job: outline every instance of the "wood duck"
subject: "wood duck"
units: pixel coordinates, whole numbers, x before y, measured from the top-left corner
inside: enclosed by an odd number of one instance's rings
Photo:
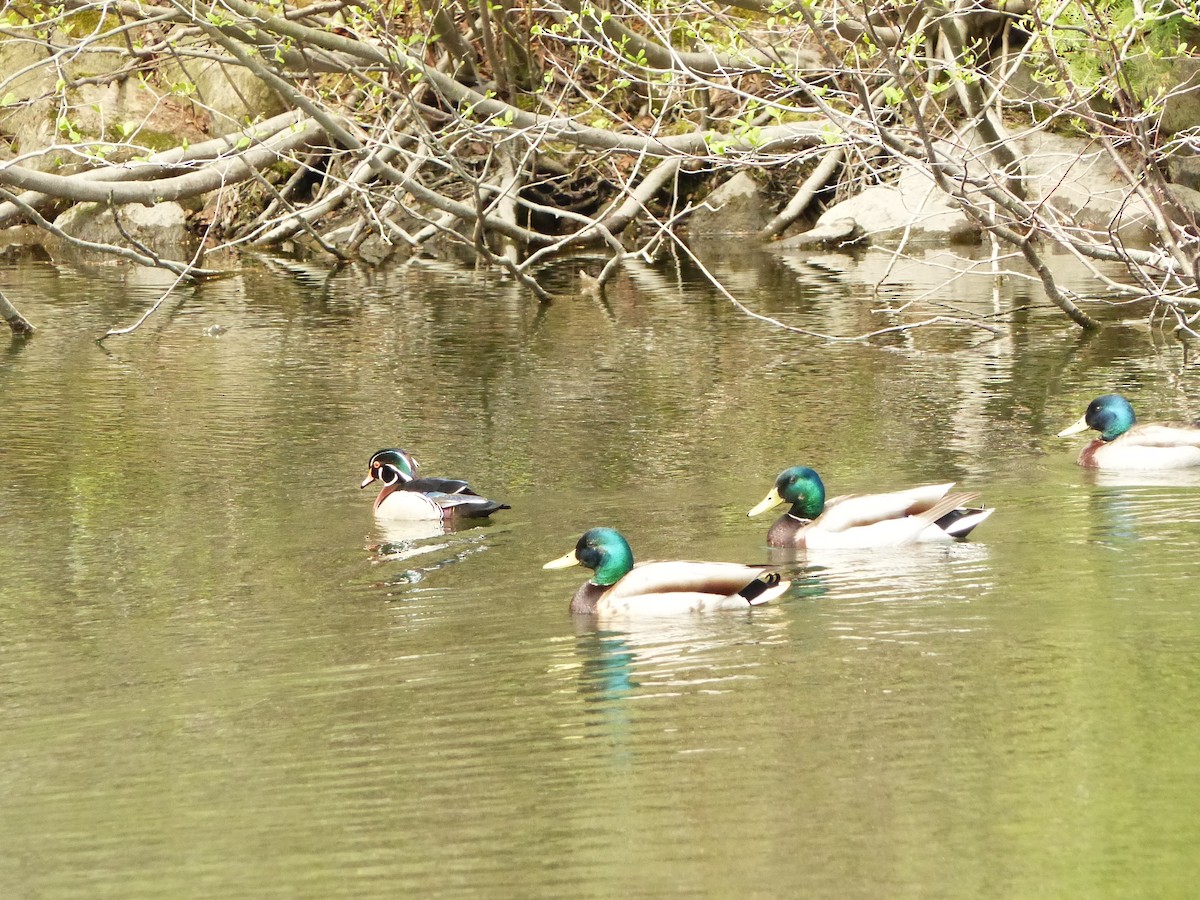
[[[484,518],[501,509],[510,509],[508,505],[482,497],[474,492],[466,481],[431,477],[418,477],[419,464],[407,451],[399,449],[383,449],[372,455],[368,467],[368,474],[361,484],[361,488],[366,488],[377,479],[384,484],[374,502],[374,514],[381,519],[406,520],[443,520],[467,518]]]

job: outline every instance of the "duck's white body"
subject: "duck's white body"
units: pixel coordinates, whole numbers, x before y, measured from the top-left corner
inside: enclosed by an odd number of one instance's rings
[[[606,588],[591,581],[582,587],[576,597],[599,590],[594,609],[596,615],[623,616],[666,616],[743,609],[767,603],[782,595],[789,586],[789,582],[780,581],[749,601],[737,592],[764,574],[764,567],[718,562],[672,561],[649,561],[638,564],[615,584]]]
[[[1088,406],[1083,417],[1057,434],[1060,438],[1091,429],[1099,432],[1101,437],[1088,443],[1079,454],[1078,463],[1083,467],[1107,470],[1141,471],[1166,470],[1200,467],[1200,426],[1194,424],[1152,423],[1138,424],[1133,407],[1127,399],[1119,394],[1106,394],[1095,398]]]
[[[577,615],[616,616],[670,616],[749,608],[766,603],[782,595],[791,585],[769,566],[719,562],[679,561],[652,561],[636,565],[629,544],[619,532],[606,526],[586,531],[571,552],[544,565],[549,570],[581,565],[596,573],[577,590],[571,601],[570,611]]]
[[[1112,441],[1093,440],[1082,449],[1078,461],[1080,466],[1106,470],[1164,470],[1200,467],[1200,428],[1157,424],[1137,425]]]
[[[819,550],[889,548],[929,542],[950,542],[964,537],[994,510],[964,506],[977,496],[964,493],[951,494],[954,483],[932,484],[888,493],[845,495],[825,501],[819,475],[804,467],[794,467],[781,474],[770,494],[748,514],[756,515],[782,502],[793,502],[792,510],[777,519],[767,533],[767,545],[778,548]],[[815,519],[803,518],[797,510],[818,509]],[[801,490],[808,490],[811,496],[803,500]]]

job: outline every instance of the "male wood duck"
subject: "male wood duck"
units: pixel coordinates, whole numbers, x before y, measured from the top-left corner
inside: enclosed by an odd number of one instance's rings
[[[1082,419],[1057,434],[1062,437],[1092,429],[1101,434],[1083,447],[1078,458],[1078,465],[1090,468],[1116,470],[1168,470],[1200,466],[1200,428],[1195,424],[1153,423],[1137,424],[1133,406],[1120,394],[1105,394],[1090,402]]]
[[[781,548],[850,549],[895,547],[921,542],[948,541],[963,538],[992,513],[993,509],[964,506],[978,498],[976,493],[950,493],[953,483],[929,485],[888,493],[838,496],[826,502],[824,484],[814,469],[795,465],[780,473],[768,495],[746,514],[754,517],[787,501],[791,508],[773,524],[767,535],[768,546]]]
[[[418,477],[419,464],[407,451],[399,449],[384,449],[375,453],[369,461],[368,472],[360,487],[364,489],[377,479],[384,484],[374,503],[374,512],[378,518],[402,520],[442,520],[466,518],[484,518],[501,509],[510,509],[508,505],[479,496],[462,480],[431,477]]]
[[[579,588],[571,602],[570,611],[575,614],[665,616],[723,610],[736,610],[764,604],[782,595],[791,584],[767,566],[719,562],[677,561],[649,561],[635,565],[631,548],[625,538],[615,529],[602,527],[588,530],[579,539],[574,550],[544,565],[545,570],[581,565],[594,571],[593,577]]]

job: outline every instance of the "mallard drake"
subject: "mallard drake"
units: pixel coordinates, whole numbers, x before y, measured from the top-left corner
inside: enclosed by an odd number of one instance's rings
[[[791,504],[789,511],[779,518],[768,531],[767,542],[770,547],[826,549],[881,548],[933,541],[948,541],[964,537],[992,513],[993,509],[966,507],[979,495],[968,493],[949,493],[954,483],[930,485],[890,493],[839,496],[826,502],[823,482],[813,469],[795,465],[780,473],[768,495],[746,515],[755,516],[786,502]]]
[[[617,530],[602,527],[588,530],[579,539],[574,550],[544,565],[545,570],[579,565],[594,570],[594,576],[580,587],[571,601],[570,611],[575,614],[660,616],[733,609],[744,609],[766,603],[782,595],[791,584],[767,566],[719,562],[675,561],[649,561],[635,565],[631,547]]]
[[[1057,434],[1061,438],[1093,428],[1101,434],[1082,448],[1077,463],[1088,468],[1155,470],[1186,468],[1200,466],[1200,427],[1194,424],[1137,423],[1133,407],[1126,398],[1118,394],[1105,394],[1090,402],[1082,419]]]
[[[365,488],[378,478],[384,484],[373,505],[376,517],[401,520],[438,520],[487,517],[497,510],[510,509],[508,505],[479,496],[463,480],[428,477],[418,478],[419,464],[407,451],[399,449],[383,449],[372,455],[368,467],[368,474],[359,487]]]

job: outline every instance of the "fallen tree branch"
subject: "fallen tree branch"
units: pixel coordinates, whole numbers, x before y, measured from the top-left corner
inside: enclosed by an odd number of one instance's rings
[[[819,164],[803,183],[787,205],[760,230],[759,237],[764,240],[769,240],[782,232],[804,213],[818,192],[824,189],[841,167],[845,159],[845,148],[839,145],[827,152]]]
[[[86,181],[103,183],[153,180],[165,177],[184,169],[190,169],[207,162],[217,161],[224,154],[238,151],[237,144],[244,139],[261,144],[303,120],[303,114],[295,109],[239,131],[219,138],[185,147],[178,147],[150,155],[146,159],[92,169],[65,177],[73,183]],[[21,201],[28,207],[40,209],[66,198],[54,194],[35,191],[27,191],[19,195]],[[0,227],[5,227],[20,217],[20,210],[14,203],[0,203]],[[9,164],[22,162],[34,157],[43,157],[56,151],[56,146],[21,157]]]
[[[246,0],[222,0],[221,9],[233,11],[249,20],[254,28],[287,37],[303,45],[311,45],[392,71],[403,78],[420,75],[451,105],[459,109],[466,120],[505,122],[504,131],[533,130],[544,140],[560,140],[591,149],[663,156],[682,154],[706,154],[714,144],[720,146],[722,159],[741,152],[765,153],[784,152],[822,143],[825,135],[824,122],[804,122],[777,125],[754,130],[753,134],[741,135],[709,131],[665,137],[624,134],[584,125],[573,118],[543,116],[491,97],[458,82],[397,45],[384,48],[268,15]],[[223,31],[207,25],[207,33],[231,52],[237,41]],[[241,63],[259,74],[266,67],[252,65],[243,54],[235,53]],[[197,2],[194,8],[201,13],[217,15],[209,5]],[[182,0],[172,0],[183,13],[189,9]],[[272,87],[278,89],[277,81],[271,80]]]
[[[56,175],[9,164],[0,165],[0,185],[37,192],[73,202],[134,203],[149,205],[170,200],[187,199],[252,178],[255,172],[288,157],[294,151],[314,143],[323,137],[325,131],[317,122],[308,120],[232,156],[207,163],[197,170],[184,175],[130,183],[102,181],[98,179]],[[22,207],[25,211],[33,208],[26,202]],[[10,196],[9,202],[16,203],[18,198]]]
[[[14,335],[27,336],[32,335],[36,329],[16,308],[2,291],[0,291],[0,313],[9,325]]]

